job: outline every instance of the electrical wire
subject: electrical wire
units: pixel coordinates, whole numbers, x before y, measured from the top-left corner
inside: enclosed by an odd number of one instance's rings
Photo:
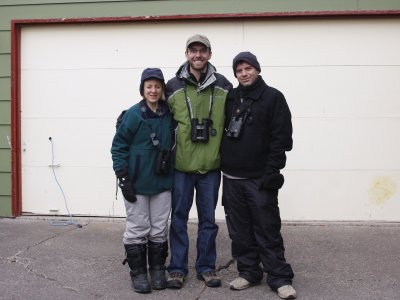
[[[52,226],[61,226],[76,225],[81,228],[81,225],[76,223],[74,220],[72,215],[69,210],[66,197],[64,192],[60,184],[56,175],[55,169],[56,165],[54,163],[54,147],[52,137],[48,137],[51,144],[51,166],[54,178],[60,190],[64,200],[66,210],[67,210],[69,216],[69,220],[60,220],[54,219],[49,222]]]

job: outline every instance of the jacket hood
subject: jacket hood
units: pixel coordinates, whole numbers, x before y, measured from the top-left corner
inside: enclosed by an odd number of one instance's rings
[[[185,63],[181,65],[176,73],[176,77],[183,79],[190,84],[193,85],[197,86],[197,90],[200,91],[206,88],[212,84],[216,81],[216,77],[215,74],[217,70],[216,69],[212,64],[208,62],[207,68],[207,72],[204,80],[198,86],[198,83],[192,80],[189,71],[189,63],[186,61]]]

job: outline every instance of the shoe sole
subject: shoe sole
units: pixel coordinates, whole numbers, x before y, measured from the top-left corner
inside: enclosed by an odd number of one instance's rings
[[[201,280],[202,281],[206,283],[204,284],[208,287],[220,287],[222,285],[221,280],[218,280],[218,282],[212,282],[212,280],[211,280],[207,282],[202,275],[197,275],[197,279]]]
[[[282,299],[295,299],[297,298],[293,296],[285,297],[277,295]]]
[[[292,296],[284,297],[283,295],[279,295],[278,293],[278,296],[282,299],[296,299],[296,296]]]
[[[250,283],[246,286],[242,288],[234,288],[234,287],[230,285],[230,289],[233,290],[239,291],[242,290],[249,288],[256,285],[259,285],[261,281],[257,281],[259,282]]]
[[[238,291],[246,289],[250,287],[252,285],[250,284],[245,286],[244,286],[240,288],[237,288],[231,285],[230,284],[230,289],[233,290]]]
[[[146,294],[151,292],[151,289],[147,290],[141,290],[135,289],[133,290],[137,293],[144,294]]]
[[[207,283],[206,281],[205,285],[208,287],[221,287],[222,283],[221,285],[221,282],[217,283]]]
[[[297,298],[297,294],[296,296],[291,295],[284,297],[284,295],[282,295],[278,293],[277,292],[278,297],[280,297],[282,299],[296,299]]]
[[[183,285],[184,284],[172,283],[167,283],[167,288],[172,289],[181,289]]]

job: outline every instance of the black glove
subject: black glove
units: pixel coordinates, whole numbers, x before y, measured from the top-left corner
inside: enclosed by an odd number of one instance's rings
[[[131,181],[128,176],[124,176],[117,179],[119,179],[118,184],[120,188],[125,199],[129,202],[133,203],[137,201],[136,195]]]
[[[260,189],[267,190],[277,190],[279,189],[283,186],[284,182],[284,177],[282,174],[275,172],[273,173],[267,173],[263,175],[260,186]]]

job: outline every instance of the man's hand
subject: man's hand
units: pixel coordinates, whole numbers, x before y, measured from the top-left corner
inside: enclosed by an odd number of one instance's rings
[[[275,173],[267,173],[263,175],[260,186],[260,189],[267,190],[276,190],[280,189],[283,185],[284,181],[284,177],[282,174],[273,172]]]

